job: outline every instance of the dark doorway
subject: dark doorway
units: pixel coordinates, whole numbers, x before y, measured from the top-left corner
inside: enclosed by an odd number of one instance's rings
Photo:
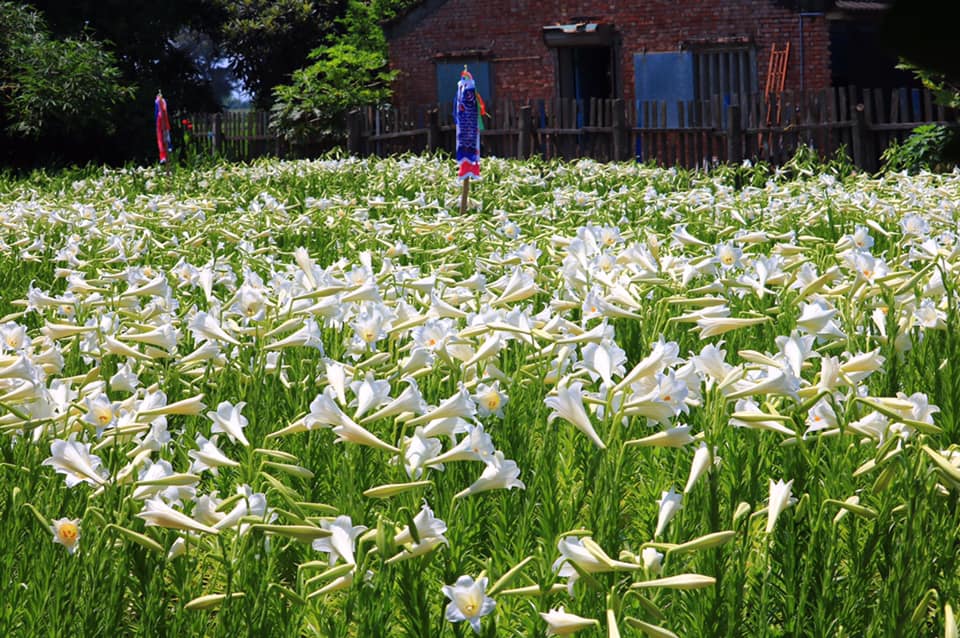
[[[615,97],[613,66],[613,48],[608,46],[572,46],[558,48],[558,79],[559,97],[588,100],[593,97],[603,99]]]

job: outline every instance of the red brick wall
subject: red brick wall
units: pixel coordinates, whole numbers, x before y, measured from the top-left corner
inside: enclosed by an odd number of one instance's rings
[[[495,98],[546,99],[556,96],[555,51],[544,45],[541,27],[583,20],[613,24],[620,38],[619,56],[621,96],[629,100],[634,97],[633,53],[677,50],[683,41],[725,38],[750,38],[757,48],[758,87],[763,91],[771,43],[780,47],[792,43],[785,88],[800,89],[800,20],[798,12],[787,10],[769,0],[694,0],[683,2],[660,0],[609,0],[596,2],[573,0],[449,0],[403,33],[403,22],[389,42],[391,67],[400,72],[395,84],[395,104],[425,104],[437,101],[435,68],[436,54],[469,49],[490,49]],[[804,85],[808,90],[830,87],[828,26],[824,17],[803,17]]]

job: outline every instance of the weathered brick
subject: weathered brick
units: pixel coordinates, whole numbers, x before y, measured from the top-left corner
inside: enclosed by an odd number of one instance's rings
[[[614,25],[620,41],[618,56],[621,96],[628,100],[634,98],[633,53],[676,50],[686,41],[698,41],[729,37],[750,38],[757,50],[758,86],[763,89],[771,44],[781,47],[790,41],[791,51],[786,80],[786,90],[800,90],[800,19],[797,13],[769,0],[704,0],[682,3],[663,0],[599,2],[580,0],[544,0],[535,3],[528,0],[448,0],[404,34],[389,39],[391,67],[401,72],[394,86],[396,104],[422,104],[436,101],[435,56],[466,49],[490,49],[495,97],[521,100],[555,98],[556,52],[543,43],[542,27],[551,24],[565,24],[581,18]],[[807,89],[827,88],[830,83],[829,33],[824,17],[805,17],[803,22],[804,84]]]

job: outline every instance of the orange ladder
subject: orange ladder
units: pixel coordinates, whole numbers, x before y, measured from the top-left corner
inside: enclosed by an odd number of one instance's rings
[[[788,41],[783,49],[778,50],[775,44],[771,44],[764,94],[767,107],[766,114],[766,126],[770,127],[774,123],[779,124],[781,120],[781,104],[780,95],[784,89],[790,49],[790,45]],[[758,142],[762,149],[762,134],[760,134]],[[776,112],[774,121],[774,100],[776,104]]]

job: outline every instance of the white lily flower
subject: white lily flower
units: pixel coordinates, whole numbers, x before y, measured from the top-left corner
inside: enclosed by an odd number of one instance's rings
[[[662,561],[665,555],[652,547],[645,547],[641,553],[641,559],[645,570],[652,575],[657,575],[661,573],[662,569]]]
[[[435,517],[433,511],[429,506],[426,501],[424,501],[419,512],[413,518],[413,522],[417,532],[421,544],[428,540],[435,539],[441,539],[445,544],[446,540],[443,536],[447,529],[446,523],[442,520]],[[394,542],[398,545],[416,545],[413,535],[409,526],[405,526],[402,530],[397,533],[394,538]]]
[[[495,456],[496,451],[491,438],[489,434],[485,432],[482,424],[474,425],[467,424],[466,429],[466,435],[453,447],[446,452],[429,460],[428,465],[433,466],[456,461],[478,461],[489,463]]]
[[[189,327],[196,341],[210,340],[211,341],[220,341],[237,346],[241,343],[226,332],[215,318],[206,312],[201,311],[196,314],[190,323]]]
[[[768,535],[773,531],[779,516],[791,503],[791,494],[793,479],[785,483],[782,479],[775,482],[770,478],[770,492],[768,504],[766,532]]]
[[[389,381],[379,380],[375,379],[373,373],[368,372],[363,381],[355,381],[349,385],[356,398],[357,409],[354,415],[354,420],[359,419],[367,412],[380,406],[389,398],[390,386]]]
[[[442,444],[439,439],[425,436],[423,428],[417,427],[412,436],[404,438],[402,446],[404,467],[408,476],[414,479],[418,479],[422,476],[425,467],[432,466],[442,470],[442,465],[437,465],[435,460],[442,450]]]
[[[519,480],[520,470],[515,461],[505,459],[502,452],[497,451],[478,479],[467,488],[456,494],[454,498],[462,498],[473,494],[496,489],[505,489],[509,490],[515,488],[525,489],[525,484]]]
[[[580,578],[577,568],[586,573],[601,573],[619,571],[632,571],[641,569],[642,565],[615,560],[608,556],[590,537],[578,538],[571,535],[560,539],[557,544],[558,549],[561,555],[552,565],[552,570],[557,573],[558,577],[567,579],[568,590],[572,596],[574,583]]]
[[[491,386],[484,383],[479,383],[473,397],[477,405],[478,415],[482,417],[493,415],[502,419],[504,415],[503,411],[508,402],[508,398],[506,394],[501,391],[499,381],[495,381]]]
[[[475,415],[477,410],[476,405],[468,390],[465,387],[461,386],[457,393],[452,396],[435,408],[407,422],[407,425],[420,425],[433,420],[450,417],[471,418]]]
[[[314,550],[329,554],[329,564],[333,567],[340,559],[347,564],[355,564],[354,549],[356,539],[367,530],[366,526],[360,525],[354,526],[350,516],[342,515],[337,517],[333,521],[327,520],[321,522],[321,528],[327,530],[331,533],[328,537],[315,539],[312,544]]]
[[[468,621],[471,627],[475,633],[480,634],[481,623],[480,619],[494,610],[496,603],[493,599],[485,594],[488,580],[485,576],[475,581],[471,576],[461,575],[454,585],[445,585],[442,589],[443,593],[450,601],[445,610],[445,618],[450,622]]]
[[[669,523],[682,506],[682,494],[676,493],[672,486],[669,491],[663,492],[661,498],[658,502],[659,509],[656,530],[654,534],[655,538],[661,536]]]
[[[190,468],[190,473],[197,473],[208,469],[217,476],[219,467],[239,467],[240,463],[229,458],[217,447],[215,436],[208,440],[198,433],[196,438],[197,450],[188,450],[188,457],[194,460]]]
[[[82,482],[97,486],[104,485],[110,476],[102,466],[101,460],[98,456],[89,454],[91,445],[77,442],[72,435],[69,440],[57,439],[51,442],[50,447],[51,456],[43,461],[42,465],[54,467],[57,473],[64,474],[66,481],[67,487],[73,487]]]
[[[225,433],[232,441],[238,441],[243,445],[249,447],[249,442],[242,431],[248,426],[248,420],[241,413],[242,408],[246,405],[246,402],[240,402],[234,405],[228,401],[224,401],[219,404],[216,412],[208,412],[206,416],[214,422],[211,428],[211,433]]]
[[[716,461],[713,454],[705,443],[702,442],[694,454],[688,479],[683,492],[685,494],[689,494],[698,480]]]
[[[413,378],[407,377],[403,380],[408,384],[402,393],[375,412],[362,419],[361,423],[366,423],[408,412],[419,415],[425,413],[427,409],[427,405],[423,399],[416,382]]]
[[[59,518],[53,520],[50,529],[53,534],[53,542],[64,546],[71,555],[77,553],[80,536],[80,519]]]
[[[548,423],[559,417],[570,423],[583,433],[600,449],[606,449],[605,444],[600,438],[593,426],[583,404],[583,384],[579,380],[567,386],[557,387],[555,396],[548,396],[545,400],[546,405],[554,411],[548,416]]]
[[[156,526],[192,532],[201,532],[209,534],[218,534],[219,530],[215,528],[202,524],[193,518],[173,508],[165,503],[158,497],[155,497],[146,501],[143,510],[135,515],[145,520],[147,526]]]
[[[568,635],[589,627],[599,626],[599,621],[596,619],[582,617],[565,611],[563,606],[551,609],[546,613],[540,612],[540,616],[547,624],[547,636],[564,635]]]

